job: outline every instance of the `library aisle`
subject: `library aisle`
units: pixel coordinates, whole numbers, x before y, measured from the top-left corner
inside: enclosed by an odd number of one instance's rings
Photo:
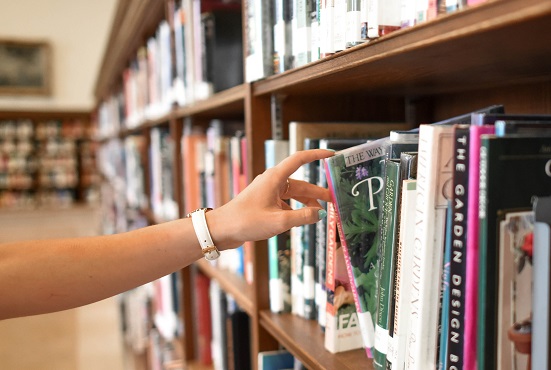
[[[0,369],[21,370],[94,370],[101,369],[120,370],[124,369],[123,345],[119,322],[117,298],[111,298],[100,302],[76,309],[50,314],[0,321]],[[0,210],[0,243],[26,239],[83,236],[97,235],[99,228],[99,212],[93,207],[73,207],[73,208],[50,210],[45,209],[31,210]]]

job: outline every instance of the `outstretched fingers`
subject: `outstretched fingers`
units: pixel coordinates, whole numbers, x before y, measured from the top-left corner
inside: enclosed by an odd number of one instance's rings
[[[284,181],[300,168],[301,166],[309,163],[314,161],[330,157],[334,155],[333,151],[322,149],[311,149],[297,152],[281,161],[278,165],[274,167],[274,174],[277,178],[278,181]]]

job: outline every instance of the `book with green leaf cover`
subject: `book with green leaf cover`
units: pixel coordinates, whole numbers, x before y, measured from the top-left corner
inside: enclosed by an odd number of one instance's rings
[[[374,321],[376,310],[377,268],[377,251],[380,240],[379,235],[379,224],[384,184],[384,169],[385,149],[388,145],[388,138],[383,138],[337,152],[334,156],[324,160],[328,184],[337,212],[337,224],[353,294],[361,330],[364,347],[368,357],[372,358],[375,332]]]

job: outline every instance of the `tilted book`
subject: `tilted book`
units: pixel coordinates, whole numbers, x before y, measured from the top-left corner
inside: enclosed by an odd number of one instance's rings
[[[479,219],[480,223],[479,236],[480,258],[479,262],[478,323],[477,351],[478,369],[497,369],[497,339],[498,332],[497,311],[501,309],[498,305],[499,277],[500,272],[498,268],[501,252],[498,239],[500,215],[508,211],[530,208],[533,197],[551,195],[551,137],[529,137],[514,135],[502,137],[486,135],[481,138],[480,159]]]
[[[352,290],[362,332],[363,342],[368,357],[373,357],[374,335],[375,335],[374,320],[376,308],[377,270],[377,252],[379,244],[379,228],[384,182],[384,167],[385,149],[388,145],[388,138],[383,138],[338,152],[332,157],[325,159],[326,173],[328,184],[337,212],[338,220],[337,224],[340,236],[349,277],[352,284]]]
[[[410,327],[408,331],[406,363],[406,369],[436,369],[436,358],[438,351],[438,331],[442,266],[444,245],[445,217],[448,202],[451,198],[451,189],[453,146],[453,126],[449,125],[424,124],[420,126],[417,178],[417,204],[413,274],[412,283]]]
[[[327,203],[327,233],[326,292],[326,316],[324,342],[325,349],[332,353],[336,353],[355,349],[362,348],[362,337],[350,281],[346,268],[342,245],[339,239],[337,228],[337,216],[335,208],[332,203]]]
[[[317,282],[316,295],[316,300],[318,307],[318,322],[322,328],[326,326],[326,314],[332,310],[326,309],[329,305],[326,287],[327,265],[327,254],[326,254],[331,237],[336,239],[336,232],[337,234],[336,223],[333,225],[332,234],[330,235],[328,222],[330,213],[326,202],[320,201],[320,204],[328,211],[328,216],[316,223],[317,230],[316,237]],[[366,139],[350,139],[328,138],[326,139],[320,139],[320,148],[325,149],[329,149],[337,151],[365,143]],[[321,165],[318,168],[319,172],[317,185],[327,189],[327,178],[325,172],[325,166]],[[328,334],[328,330],[326,330],[326,337],[333,334]],[[334,291],[334,285],[331,289]]]
[[[399,123],[357,122],[333,122],[329,121],[316,122],[293,121],[289,123],[289,155],[304,149],[304,142],[305,138],[314,139],[345,138],[362,138],[366,139],[383,137],[388,135],[391,130],[400,130],[405,128],[405,124]],[[308,237],[305,226],[291,228],[291,278],[292,312],[299,316],[305,316],[304,295],[304,286],[303,267],[304,263],[303,256]],[[304,171],[306,166],[301,166],[291,177],[298,180],[306,180],[304,176]],[[296,209],[301,208],[303,204],[291,198],[290,202],[291,208]]]

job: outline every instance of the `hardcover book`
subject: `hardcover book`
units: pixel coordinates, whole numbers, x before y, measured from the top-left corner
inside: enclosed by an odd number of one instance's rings
[[[479,369],[497,369],[498,322],[495,314],[501,309],[498,305],[499,279],[501,272],[498,268],[502,252],[499,245],[500,215],[508,211],[530,208],[533,197],[551,195],[551,137],[529,137],[512,135],[504,137],[486,135],[481,138],[480,159],[479,219],[480,223],[479,239],[480,255],[479,265],[478,318],[477,356]]]
[[[495,123],[496,130],[495,134],[499,136],[503,136],[509,134],[521,134],[529,136],[534,135],[551,135],[551,115],[546,121],[542,120],[526,120],[521,117],[517,119],[511,119],[497,120]]]
[[[498,229],[498,239],[500,254],[498,264],[499,278],[498,276],[497,313],[497,368],[501,370],[526,369],[530,368],[528,360],[529,351],[516,350],[515,345],[531,334],[522,332],[531,318],[532,312],[532,248],[534,221],[534,215],[531,207],[524,210],[520,209],[501,210],[499,214]]]
[[[274,50],[273,39],[273,12],[271,4],[269,2],[258,0],[248,0],[244,2],[245,11],[244,26],[247,31],[245,33],[246,37],[244,45],[245,57],[245,78],[246,82],[251,82],[268,77],[273,74],[273,54]]]
[[[304,230],[306,234],[306,243],[303,244],[304,248],[303,253],[303,270],[304,292],[304,310],[305,318],[313,320],[317,320],[317,309],[315,299],[316,277],[316,268],[317,270],[316,259],[317,231],[316,224],[305,225]],[[313,161],[304,166],[304,179],[309,183],[317,184],[318,180],[320,161]],[[320,140],[316,139],[306,138],[304,141],[304,149],[306,150],[319,148]]]
[[[276,350],[272,351],[264,351],[258,353],[258,370],[278,370],[293,369],[294,363],[294,358],[292,354],[286,350]]]
[[[494,132],[494,126],[487,125],[483,126],[471,126],[469,130],[469,172],[468,185],[467,228],[466,261],[466,278],[465,307],[463,357],[464,369],[476,369],[476,347],[478,292],[478,272],[479,250],[478,236],[479,224],[478,216],[479,204],[479,180],[480,158],[480,137],[484,134],[490,134]]]
[[[329,188],[337,211],[337,223],[355,303],[362,332],[363,342],[368,357],[373,357],[373,350],[375,335],[374,321],[376,312],[377,266],[377,253],[380,241],[379,231],[384,183],[384,160],[389,139],[383,138],[337,152],[335,156],[324,160]]]
[[[389,309],[394,296],[392,289],[393,284],[391,280],[393,276],[394,267],[395,235],[398,206],[398,192],[400,192],[399,179],[399,169],[400,165],[399,160],[386,158],[384,162],[385,170],[384,188],[380,225],[380,239],[378,255],[378,266],[377,305],[375,321],[375,348],[373,365],[377,369],[385,369],[389,337]]]
[[[469,154],[470,125],[454,125],[453,158],[453,189],[451,202],[454,216],[452,220],[453,238],[451,245],[451,255],[449,269],[449,283],[455,294],[447,296],[447,304],[454,309],[449,311],[448,322],[444,323],[448,328],[446,340],[447,355],[443,363],[463,368],[464,331],[465,325],[466,266],[467,262],[467,208],[469,188]]]
[[[197,165],[199,161],[197,148],[198,145],[206,145],[206,136],[203,130],[199,127],[192,125],[191,121],[184,122],[184,131],[181,140],[181,150],[183,170],[183,189],[185,213],[188,213],[204,205],[201,201],[201,194],[200,177]]]
[[[389,137],[389,144],[386,149],[385,168],[385,185],[383,197],[383,210],[381,214],[380,242],[378,253],[378,275],[376,329],[374,366],[381,368],[385,367],[387,348],[393,334],[394,296],[395,262],[397,246],[396,226],[399,221],[401,182],[402,171],[400,169],[400,159],[403,152],[417,151],[418,147],[419,135],[417,131],[404,131],[392,130]],[[391,363],[386,364],[391,368]]]
[[[327,300],[326,301],[326,319],[324,341],[324,346],[330,353],[336,353],[355,349],[362,348],[362,336],[352,290],[352,285],[348,277],[347,268],[344,257],[342,245],[339,238],[337,227],[337,214],[333,203],[327,203],[327,236],[326,289]]]
[[[395,304],[393,334],[388,346],[387,359],[387,364],[390,364],[393,370],[403,370],[405,366],[406,344],[406,337],[408,328],[411,309],[410,305],[411,285],[413,262],[413,248],[415,224],[416,194],[416,179],[403,180],[401,196],[402,197],[401,206],[401,217],[399,225],[399,237],[396,259]]]
[[[316,223],[317,228],[316,241],[317,278],[316,299],[318,307],[318,321],[321,327],[325,327],[327,310],[326,309],[327,303],[326,280],[327,273],[326,266],[327,257],[326,253],[329,235],[328,226],[328,217]],[[331,139],[320,139],[319,147],[323,149],[331,149],[337,151],[352,147],[366,142],[366,139],[344,139],[335,138]],[[327,188],[327,178],[325,172],[325,166],[321,165],[318,168],[319,173],[317,178],[319,187]],[[324,202],[319,203],[327,210],[328,205]],[[333,231],[336,233],[336,223]],[[332,236],[335,237],[334,233]]]
[[[312,139],[335,138],[362,138],[366,139],[387,136],[391,130],[400,130],[406,127],[404,123],[342,122],[302,122],[294,121],[289,123],[289,155],[304,149],[304,140],[307,138]],[[301,226],[292,228],[290,233],[291,237],[291,280],[292,312],[299,316],[305,316],[304,303],[303,257],[308,235],[305,226]],[[305,180],[304,173],[305,166],[301,166],[291,177],[300,180]],[[293,209],[297,209],[301,207],[301,203],[295,200],[291,199],[290,204]]]
[[[550,311],[551,303],[550,285],[551,277],[551,197],[535,197],[533,204],[533,208],[535,220],[533,242],[533,287],[532,334],[531,364],[533,369],[548,369],[550,366],[551,343],[550,339],[551,329]]]
[[[408,333],[408,341],[406,363],[406,369],[418,369],[437,368],[436,359],[439,345],[438,333],[442,266],[444,246],[445,216],[448,202],[451,198],[451,190],[453,147],[453,126],[449,125],[424,124],[420,126],[419,148],[417,174],[417,204],[413,276],[412,285],[410,327]]]
[[[446,214],[446,221],[444,251],[443,264],[441,282],[441,296],[440,315],[439,328],[438,369],[448,369],[449,365],[448,360],[448,336],[451,328],[449,322],[451,312],[450,297],[451,284],[450,275],[450,263],[452,256],[452,222],[453,212],[451,199],[448,203]]]
[[[269,273],[270,307],[271,311],[276,313],[285,312],[291,312],[291,282],[290,259],[290,234],[287,232],[268,239]],[[289,150],[289,141],[280,139],[278,140],[267,140],[265,143],[265,154],[266,168],[270,168],[276,165],[282,160],[288,156]]]

